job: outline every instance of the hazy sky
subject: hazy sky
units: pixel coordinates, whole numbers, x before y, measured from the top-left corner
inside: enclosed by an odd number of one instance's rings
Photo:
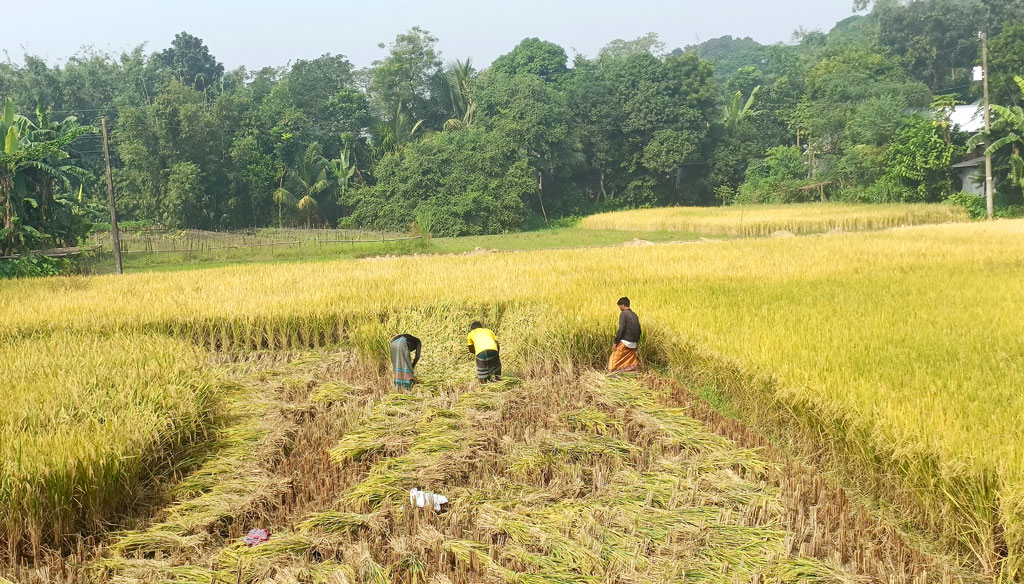
[[[796,27],[828,29],[839,20],[851,15],[853,0],[725,0],[717,2],[682,0],[535,0],[500,2],[453,0],[416,1],[406,0],[324,1],[202,0],[102,0],[95,2],[52,0],[43,3],[13,2],[3,8],[7,23],[0,38],[0,59],[20,62],[24,52],[40,55],[53,64],[87,45],[114,53],[146,42],[149,52],[167,47],[175,33],[185,30],[204,39],[214,55],[230,69],[243,65],[252,69],[330,53],[347,55],[356,66],[366,66],[384,54],[378,43],[391,41],[397,33],[419,25],[440,38],[439,46],[446,61],[471,56],[479,68],[514,47],[522,38],[535,36],[561,44],[571,56],[576,52],[592,56],[607,42],[616,38],[631,39],[649,32],[656,32],[669,49],[724,35],[749,36],[763,43],[787,41]]]

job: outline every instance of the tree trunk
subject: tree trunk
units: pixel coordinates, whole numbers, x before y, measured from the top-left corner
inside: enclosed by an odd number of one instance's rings
[[[13,179],[7,175],[0,178],[0,196],[4,203],[3,227],[8,230],[7,234],[0,242],[0,249],[3,255],[11,255],[12,249],[14,218],[13,207],[11,199],[11,194],[13,190]]]
[[[538,195],[542,213],[546,224],[548,222],[548,218],[546,212],[543,200],[543,175],[542,171],[538,171]]]

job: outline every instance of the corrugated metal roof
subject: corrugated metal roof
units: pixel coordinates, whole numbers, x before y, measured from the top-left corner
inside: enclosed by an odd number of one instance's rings
[[[979,166],[984,163],[985,159],[984,157],[979,157],[977,158],[973,158],[957,164],[952,165],[952,168],[968,168],[975,167]]]

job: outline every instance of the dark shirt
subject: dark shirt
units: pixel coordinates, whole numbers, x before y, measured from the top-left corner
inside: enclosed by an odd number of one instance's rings
[[[412,365],[414,369],[419,360],[422,347],[421,340],[416,337],[409,334],[400,334],[393,338],[392,342],[401,338],[405,338],[411,353],[415,353]]]
[[[619,327],[615,337],[614,344],[624,341],[634,343],[639,341],[641,334],[641,329],[637,315],[628,308],[620,312],[619,323]]]

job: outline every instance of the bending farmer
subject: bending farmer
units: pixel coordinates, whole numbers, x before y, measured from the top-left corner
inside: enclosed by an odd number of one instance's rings
[[[613,342],[613,351],[609,359],[608,372],[613,374],[634,372],[638,371],[640,365],[637,348],[641,333],[641,329],[637,315],[630,308],[630,301],[626,296],[618,300],[618,306],[620,310],[618,331]]]
[[[492,331],[484,327],[478,320],[471,324],[467,340],[468,350],[476,356],[477,377],[482,384],[491,381],[501,381],[500,345]]]
[[[390,355],[393,371],[395,386],[401,389],[410,389],[415,381],[414,369],[420,358],[423,343],[417,337],[407,334],[400,334],[392,339],[390,346]],[[416,352],[414,360],[410,353]]]

